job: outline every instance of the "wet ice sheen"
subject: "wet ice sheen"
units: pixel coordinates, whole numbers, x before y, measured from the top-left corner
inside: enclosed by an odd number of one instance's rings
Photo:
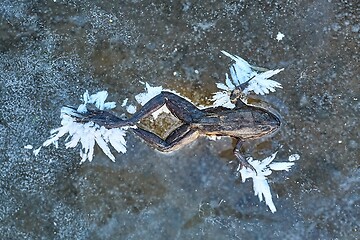
[[[87,90],[83,95],[83,103],[75,110],[64,106],[61,110],[61,127],[51,131],[51,137],[42,144],[47,147],[51,144],[58,145],[58,140],[68,133],[66,148],[75,148],[80,141],[83,150],[80,150],[81,164],[87,160],[92,161],[94,153],[95,142],[111,160],[115,162],[115,157],[111,152],[108,143],[119,153],[126,153],[126,131],[129,126],[119,128],[107,129],[92,122],[84,123],[76,122],[74,117],[81,117],[81,113],[87,112],[87,104],[93,104],[97,109],[101,110],[112,109],[116,107],[116,102],[105,102],[108,95],[107,91],[103,91],[90,95]],[[235,105],[230,102],[230,93],[239,85],[248,81],[246,88],[242,89],[245,96],[252,92],[263,95],[275,91],[275,88],[282,88],[281,84],[269,78],[281,72],[284,69],[268,70],[258,73],[253,69],[261,69],[252,66],[240,57],[232,55],[224,51],[221,52],[236,62],[230,68],[230,79],[227,73],[225,76],[225,84],[221,83],[217,83],[217,87],[223,91],[217,92],[212,96],[214,101],[213,106],[221,106],[234,109]],[[295,160],[300,158],[299,154],[294,154],[289,157],[289,162],[273,162],[277,153],[277,152],[262,160],[256,160],[251,157],[246,160],[255,168],[256,172],[248,168],[238,169],[244,182],[249,178],[252,178],[254,193],[258,197],[260,201],[264,200],[272,213],[276,212],[276,208],[272,198],[270,187],[266,178],[274,171],[289,171]],[[143,106],[151,99],[163,91],[163,86],[152,86],[145,82],[145,92],[136,95],[135,98],[138,103]],[[135,113],[136,109],[134,105],[128,105],[128,97],[123,102],[121,106],[126,108],[129,113]]]

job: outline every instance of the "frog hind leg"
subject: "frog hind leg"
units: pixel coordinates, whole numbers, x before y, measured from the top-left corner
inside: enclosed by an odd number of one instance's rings
[[[187,124],[191,124],[194,119],[203,114],[201,110],[199,109],[193,104],[184,98],[173,93],[164,91],[158,95],[149,100],[139,111],[132,116],[129,120],[135,123],[148,116],[160,108],[164,105],[170,110],[170,112],[180,120]]]
[[[195,140],[199,135],[198,131],[191,128],[189,124],[183,124],[183,125],[174,130],[165,140],[161,138],[155,134],[149,131],[145,130],[141,128],[135,128],[131,130],[141,138],[147,143],[154,147],[158,150],[162,152],[169,152],[174,151],[191,142]]]
[[[110,112],[102,110],[95,110],[89,109],[88,108],[86,112],[78,112],[76,108],[68,106],[64,106],[62,109],[62,113],[66,114],[74,119],[73,121],[79,123],[86,124],[84,123],[92,122],[100,126],[103,126],[109,129],[111,128],[125,126],[129,125],[133,125],[132,122],[129,122],[120,118],[119,118]]]
[[[169,92],[165,92],[168,98],[166,104],[167,107],[173,115],[177,117],[180,120],[187,124],[191,124],[197,119],[201,118],[204,114],[201,110],[197,108],[194,104],[183,98],[175,94]]]
[[[237,143],[233,151],[234,154],[239,162],[240,166],[240,170],[241,169],[244,167],[248,168],[252,170],[257,174],[257,172],[255,168],[249,163],[241,153],[240,150],[244,142],[242,139],[238,139]]]

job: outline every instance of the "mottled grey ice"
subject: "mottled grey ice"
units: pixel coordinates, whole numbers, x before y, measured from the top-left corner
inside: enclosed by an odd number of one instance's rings
[[[360,132],[359,128],[360,96],[360,31],[360,10],[357,1],[333,0],[305,1],[187,1],[76,1],[1,0],[0,6],[0,239],[337,239],[358,239],[360,219]],[[176,152],[169,154],[158,153],[131,133],[127,137],[127,154],[115,154],[116,162],[111,161],[97,148],[93,161],[80,164],[79,149],[66,149],[60,140],[59,148],[51,147],[43,148],[36,157],[31,153],[49,137],[49,131],[60,125],[60,110],[62,106],[78,106],[86,89],[93,93],[102,90],[109,91],[108,101],[116,101],[118,106],[114,111],[119,116],[128,114],[121,104],[127,97],[130,105],[135,103],[135,95],[143,91],[143,82],[177,91],[199,105],[209,103],[218,82],[224,82],[231,60],[221,54],[221,49],[240,56],[253,65],[272,69],[285,68],[275,78],[284,88],[262,98],[280,112],[284,120],[284,125],[278,134],[261,142],[250,142],[245,145],[246,153],[258,158],[265,157],[278,150],[277,161],[286,161],[290,155],[298,153],[301,157],[289,172],[274,173],[269,180],[278,212],[273,213],[253,195],[251,182],[242,183],[232,162],[232,141],[225,138],[215,142],[202,138]],[[276,38],[280,31],[284,36],[280,41]]]

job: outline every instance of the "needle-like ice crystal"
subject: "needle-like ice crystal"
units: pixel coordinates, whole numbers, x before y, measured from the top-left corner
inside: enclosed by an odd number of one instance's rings
[[[248,168],[244,168],[238,169],[241,175],[243,183],[248,178],[253,178],[253,187],[255,196],[258,196],[260,201],[264,199],[266,204],[273,213],[276,212],[276,208],[272,199],[272,195],[270,189],[270,187],[268,183],[267,178],[273,171],[288,171],[294,164],[294,162],[272,162],[276,156],[277,152],[268,157],[262,160],[256,160],[251,157],[247,159],[249,163],[256,169],[256,172]]]
[[[163,89],[162,86],[154,87],[150,86],[147,82],[145,84],[146,92],[141,93],[136,95],[135,98],[137,102],[143,106],[150,100],[154,97],[158,95],[162,92]]]
[[[255,67],[251,65],[239,56],[232,55],[224,51],[221,52],[236,62],[230,67],[230,77],[226,73],[225,79],[225,83],[217,83],[217,86],[221,91],[214,93],[212,100],[214,101],[213,106],[221,106],[232,109],[236,106],[230,101],[230,93],[238,86],[242,84],[247,82],[247,86],[241,91],[247,96],[250,92],[254,92],[256,94],[264,95],[271,92],[275,92],[275,88],[282,88],[281,84],[273,80],[268,79],[284,70],[282,69],[270,70],[266,70],[261,68]],[[255,70],[262,70],[263,72],[259,73]]]
[[[115,108],[116,106],[115,102],[105,102],[108,95],[107,91],[102,91],[90,96],[86,90],[83,96],[84,103],[79,106],[77,110],[67,107],[63,107],[61,110],[61,127],[58,128],[51,131],[51,137],[43,143],[43,146],[49,146],[51,143],[58,147],[58,140],[66,134],[70,135],[65,139],[68,140],[65,144],[66,148],[75,148],[80,141],[82,148],[80,151],[81,163],[85,162],[87,160],[92,161],[94,153],[94,148],[96,142],[104,153],[113,161],[115,161],[115,157],[111,152],[108,143],[118,152],[125,153],[126,151],[126,143],[125,136],[127,127],[107,129],[92,122],[83,123],[77,122],[75,117],[82,117],[81,113],[87,113],[87,104],[94,104],[99,110],[103,110]]]

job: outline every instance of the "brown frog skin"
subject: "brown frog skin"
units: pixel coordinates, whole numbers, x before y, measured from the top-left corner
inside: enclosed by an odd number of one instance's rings
[[[82,118],[78,118],[77,121],[82,122],[87,122],[91,121],[101,126],[108,128],[115,128],[125,126],[138,126],[130,129],[140,137],[147,143],[162,152],[170,152],[181,148],[201,136],[228,136],[237,139],[237,143],[233,152],[242,167],[244,166],[255,170],[240,153],[240,149],[244,141],[261,138],[273,134],[279,129],[281,124],[280,117],[276,114],[263,108],[247,105],[241,100],[241,92],[239,87],[231,93],[231,101],[235,104],[235,108],[231,109],[220,107],[212,107],[200,109],[187,100],[173,93],[165,91],[154,97],[129,119],[123,120],[106,111],[90,111]],[[182,125],[174,130],[164,139],[151,132],[141,128],[136,124],[142,119],[150,115],[164,105],[166,105],[170,112],[182,122]]]

